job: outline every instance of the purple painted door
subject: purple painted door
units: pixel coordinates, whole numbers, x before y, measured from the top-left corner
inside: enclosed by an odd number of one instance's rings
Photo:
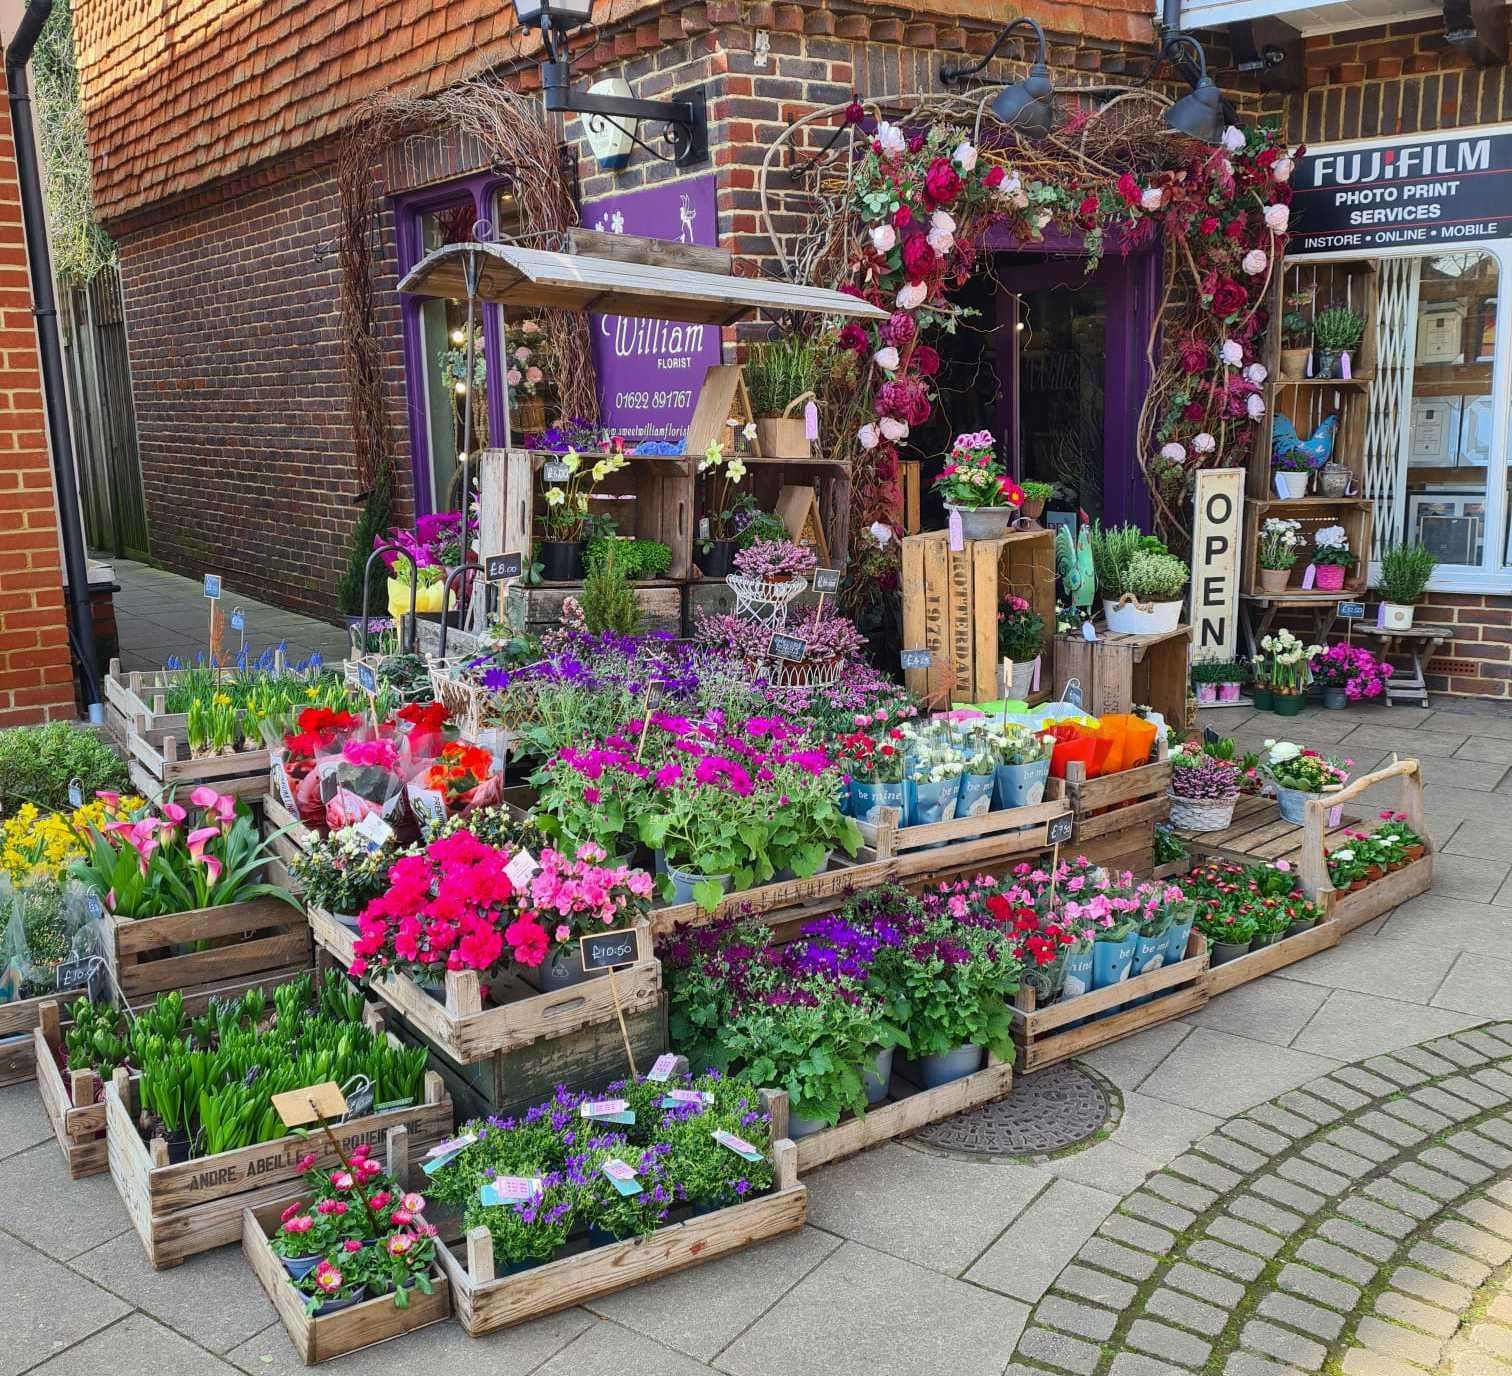
[[[1159,252],[1109,253],[1089,276],[1082,257],[1018,251],[998,255],[997,344],[1001,387],[1000,422],[1018,478],[1057,483],[1056,506],[1078,506],[1105,523],[1149,523],[1149,503],[1136,452],[1138,416],[1148,382],[1146,342],[1158,284]]]

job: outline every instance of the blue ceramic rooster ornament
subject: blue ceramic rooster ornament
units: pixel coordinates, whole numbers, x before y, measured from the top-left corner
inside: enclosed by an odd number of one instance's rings
[[[1055,550],[1057,570],[1068,599],[1081,613],[1084,619],[1089,613],[1094,600],[1096,583],[1091,551],[1089,525],[1083,520],[1077,540],[1073,542],[1069,529],[1063,525],[1056,528]]]
[[[1329,415],[1317,427],[1309,439],[1302,441],[1289,417],[1277,414],[1274,421],[1272,443],[1273,460],[1300,449],[1309,468],[1319,469],[1331,459],[1339,423],[1338,415]]]

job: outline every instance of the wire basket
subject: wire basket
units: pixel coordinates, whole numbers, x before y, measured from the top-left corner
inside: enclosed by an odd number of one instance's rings
[[[1213,832],[1225,830],[1231,825],[1233,812],[1239,797],[1238,793],[1226,799],[1193,799],[1180,797],[1170,792],[1171,805],[1170,824],[1178,830],[1197,832]]]
[[[765,625],[778,626],[785,621],[787,607],[808,588],[808,581],[800,577],[784,582],[770,582],[740,574],[728,574],[724,580],[736,596],[735,614],[747,617]]]
[[[765,679],[769,686],[776,688],[821,688],[833,685],[841,678],[845,662],[840,658],[817,660],[790,660],[768,657],[760,660],[755,667],[755,672]]]

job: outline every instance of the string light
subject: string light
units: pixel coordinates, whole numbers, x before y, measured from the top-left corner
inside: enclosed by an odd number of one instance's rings
[[[450,333],[451,342],[455,345],[462,345],[465,341],[465,336],[464,331],[460,328],[454,328]]]

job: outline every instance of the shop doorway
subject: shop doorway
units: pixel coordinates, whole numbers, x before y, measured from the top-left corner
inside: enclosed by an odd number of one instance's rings
[[[1145,350],[1157,283],[1158,253],[1149,251],[1127,254],[1109,253],[1089,276],[1081,257],[1018,253],[996,255],[1000,430],[1007,439],[1008,458],[1020,479],[1054,483],[1053,509],[1080,511],[1107,524],[1129,521],[1148,526],[1149,502],[1137,455],[1138,416],[1149,377]]]

